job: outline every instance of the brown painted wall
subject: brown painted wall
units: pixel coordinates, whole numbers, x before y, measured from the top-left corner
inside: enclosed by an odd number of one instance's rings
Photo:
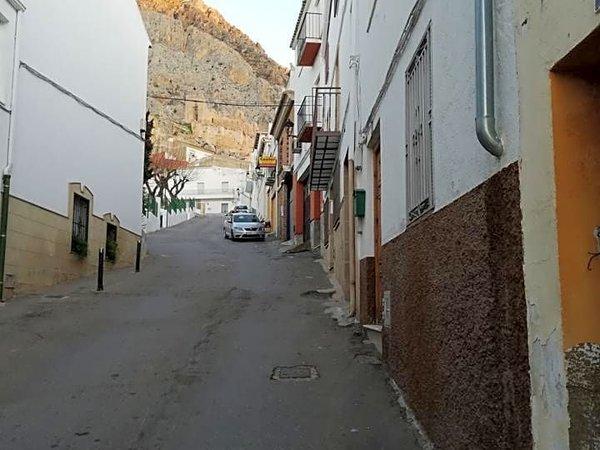
[[[374,280],[375,274],[374,257],[368,257],[361,260],[359,264],[360,270],[360,280],[359,319],[361,324],[371,324],[375,323],[375,285]]]
[[[515,163],[448,206],[415,224],[397,238],[385,245],[382,252],[384,290],[391,293],[391,327],[384,332],[384,354],[394,377],[406,394],[408,402],[437,448],[523,449],[532,447],[529,399],[530,393],[526,325],[526,305],[524,292],[520,202],[518,165]]]

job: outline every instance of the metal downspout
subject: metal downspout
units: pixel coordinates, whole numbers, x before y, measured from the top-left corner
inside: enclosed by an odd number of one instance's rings
[[[476,133],[479,141],[486,150],[495,157],[500,157],[504,151],[503,144],[496,128],[495,103],[494,52],[494,0],[476,0],[475,7],[476,63]]]

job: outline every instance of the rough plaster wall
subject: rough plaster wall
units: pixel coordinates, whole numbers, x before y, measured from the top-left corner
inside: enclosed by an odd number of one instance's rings
[[[568,381],[567,385],[569,396],[569,414],[571,419],[570,438],[570,448],[574,450],[591,450],[600,448],[600,344],[585,343],[569,349],[566,354]]]
[[[523,449],[532,447],[529,398],[530,390],[527,344],[526,309],[523,280],[518,167],[515,163],[444,209],[429,216],[386,245],[383,250],[383,289],[391,293],[391,327],[384,332],[384,353],[394,378],[406,394],[407,402],[437,448],[484,448]]]
[[[375,309],[375,284],[374,282],[375,262],[373,257],[367,257],[359,261],[359,281],[360,287],[359,310],[359,318],[361,324],[370,324],[375,322],[375,317],[376,313]]]

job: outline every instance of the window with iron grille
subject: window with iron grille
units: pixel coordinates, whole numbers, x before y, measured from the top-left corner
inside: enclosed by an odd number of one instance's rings
[[[118,246],[117,242],[117,226],[113,224],[107,223],[106,244],[106,259],[111,262],[115,262],[117,257],[117,250]]]
[[[90,203],[88,199],[74,193],[73,210],[72,236],[71,249],[73,252],[83,256],[87,255],[88,230],[89,220]]]
[[[432,157],[432,76],[430,31],[428,30],[415,55],[406,73],[406,166],[408,221],[412,222],[433,209],[433,180]]]

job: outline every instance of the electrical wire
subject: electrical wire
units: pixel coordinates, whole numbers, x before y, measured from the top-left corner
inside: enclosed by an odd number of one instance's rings
[[[194,99],[183,97],[176,97],[156,95],[148,95],[149,98],[157,99],[161,100],[180,101],[194,103],[199,103],[212,105],[217,106],[245,107],[256,107],[275,108],[280,106],[279,102],[278,104],[263,103],[238,103],[232,102],[214,101],[206,100]],[[283,105],[286,106],[294,106],[293,102]]]

